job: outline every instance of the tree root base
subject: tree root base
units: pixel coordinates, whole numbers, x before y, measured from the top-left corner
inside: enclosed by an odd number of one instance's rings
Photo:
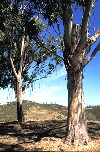
[[[73,145],[77,146],[81,146],[88,145],[88,144],[90,140],[91,139],[87,136],[89,135],[86,135],[82,136],[84,135],[77,137],[73,137],[70,135],[68,135],[67,138],[65,138],[64,144]]]

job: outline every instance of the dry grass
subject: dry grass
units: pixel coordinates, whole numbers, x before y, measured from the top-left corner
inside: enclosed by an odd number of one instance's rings
[[[100,121],[88,121],[88,130],[91,140],[87,146],[75,146],[64,144],[64,140],[66,127],[66,116],[62,114],[59,110],[55,110],[55,107],[51,110],[44,107],[42,107],[35,105],[37,106],[30,106],[29,110],[26,111],[25,120],[25,122],[20,124],[16,121],[2,122],[0,124],[0,151],[62,151],[60,152],[69,151],[100,151]],[[64,109],[65,110],[64,112],[66,113],[66,110]]]
[[[0,123],[0,130],[2,131],[0,135],[0,151],[26,151],[24,150],[31,151],[100,151],[100,121],[99,123],[91,122],[88,123],[89,134],[91,138],[91,140],[87,146],[75,146],[64,144],[64,138],[66,126],[66,120],[47,120],[45,121],[27,121],[21,124],[20,124],[16,121],[17,122],[12,122]]]
[[[33,106],[29,108],[30,109],[26,111],[25,120],[26,121],[31,121],[29,120],[34,121],[40,121],[51,120],[55,120],[64,119],[65,117],[65,119],[68,117],[62,114],[58,111],[53,110],[49,109],[48,110],[44,108],[42,108],[39,106]],[[67,116],[67,111],[66,114]]]

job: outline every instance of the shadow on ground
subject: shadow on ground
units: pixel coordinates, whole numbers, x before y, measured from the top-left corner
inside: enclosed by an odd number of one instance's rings
[[[91,138],[94,139],[99,139],[100,137],[100,123],[96,122],[98,123],[94,122],[88,122],[88,132]]]
[[[29,143],[33,143],[33,144],[43,139],[41,138],[48,137],[62,138],[63,139],[65,135],[66,125],[66,120],[52,120],[48,121],[43,121],[39,122],[33,121],[28,121],[20,124],[16,121],[10,122],[0,123],[0,151],[22,151],[26,150],[23,145],[24,144]],[[89,133],[92,138],[99,138],[100,136],[100,125],[99,123],[89,122],[88,125],[88,129]],[[39,151],[43,149],[41,149],[35,149],[32,151]]]
[[[65,133],[66,124],[65,121],[55,120],[53,120],[51,121],[37,122],[33,121],[29,121],[22,123],[21,124],[16,121],[3,123],[0,123],[0,151],[11,151],[26,150],[20,145],[27,143],[32,143],[40,141],[42,138],[47,137],[63,138]],[[9,143],[9,141],[10,137],[13,141],[13,143]],[[14,138],[17,138],[17,141],[14,142]],[[6,144],[5,142],[6,140]]]

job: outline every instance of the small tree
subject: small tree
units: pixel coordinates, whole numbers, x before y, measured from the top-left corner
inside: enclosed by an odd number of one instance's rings
[[[11,83],[11,87],[13,87],[17,98],[17,118],[19,122],[23,121],[22,98],[22,93],[29,85],[31,83],[44,77],[45,77],[54,69],[53,64],[49,63],[49,67],[50,68],[46,68],[46,71],[44,70],[47,63],[48,65],[48,61],[46,62],[47,58],[48,60],[48,55],[46,51],[45,44],[42,37],[40,37],[41,34],[44,30],[46,25],[39,19],[37,15],[36,10],[33,9],[33,5],[34,4],[29,1],[7,1],[7,8],[6,6],[3,10],[2,8],[2,13],[4,16],[3,24],[4,26],[4,31],[2,31],[4,35],[2,41],[2,46],[1,50],[2,54],[2,58],[5,57],[5,63],[3,63],[7,66],[9,74],[5,72],[5,77],[8,76],[6,77],[10,80],[8,81],[7,79],[7,84]],[[32,70],[29,70],[31,66]],[[0,65],[3,66],[3,64]],[[6,69],[3,70],[6,71]]]
[[[100,35],[100,29],[91,37],[89,37],[89,19],[91,15],[91,10],[94,5],[94,1],[92,0],[73,0],[75,1],[67,0],[59,0],[55,1],[51,0],[42,0],[41,3],[37,0],[33,2],[36,4],[36,8],[37,8],[39,12],[41,9],[41,14],[43,15],[45,19],[49,19],[48,20],[49,25],[54,27],[55,30],[57,30],[54,26],[56,24],[58,28],[58,35],[59,36],[60,23],[59,21],[63,21],[63,27],[61,27],[65,30],[63,31],[64,35],[64,46],[62,45],[63,58],[65,66],[67,73],[67,77],[68,81],[67,85],[68,93],[68,114],[67,125],[68,125],[66,137],[67,137],[67,142],[73,144],[79,145],[82,144],[82,145],[87,144],[89,139],[87,131],[87,127],[85,117],[85,110],[83,96],[83,85],[82,81],[83,77],[83,70],[86,65],[93,59],[96,54],[100,49],[100,43],[98,43],[98,44],[91,54],[90,57],[87,57],[88,53],[91,51],[91,47],[96,41]],[[74,13],[73,8],[77,9],[80,5],[81,7],[81,11],[83,12],[82,23],[80,24],[75,24],[73,20],[74,16]]]

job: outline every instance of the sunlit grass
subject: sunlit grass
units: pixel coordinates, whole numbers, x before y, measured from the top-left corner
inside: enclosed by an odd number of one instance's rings
[[[44,109],[46,115],[46,111],[50,111],[47,113],[56,113],[56,116],[58,113],[58,117],[60,120],[60,118],[62,119],[67,117],[67,107],[61,105],[55,104],[41,104],[29,101],[23,101],[23,110],[26,118],[26,115],[29,110],[31,118],[32,116],[31,111],[33,111],[33,113],[34,115],[36,111],[38,112],[42,111],[41,115],[42,114]],[[16,119],[16,102],[10,102],[12,103],[8,103],[5,105],[0,105],[0,122],[3,121],[1,122],[6,121],[15,121]],[[88,121],[100,121],[100,106],[92,106],[88,108],[86,108],[86,117]],[[35,112],[34,109],[34,107],[35,108]]]

